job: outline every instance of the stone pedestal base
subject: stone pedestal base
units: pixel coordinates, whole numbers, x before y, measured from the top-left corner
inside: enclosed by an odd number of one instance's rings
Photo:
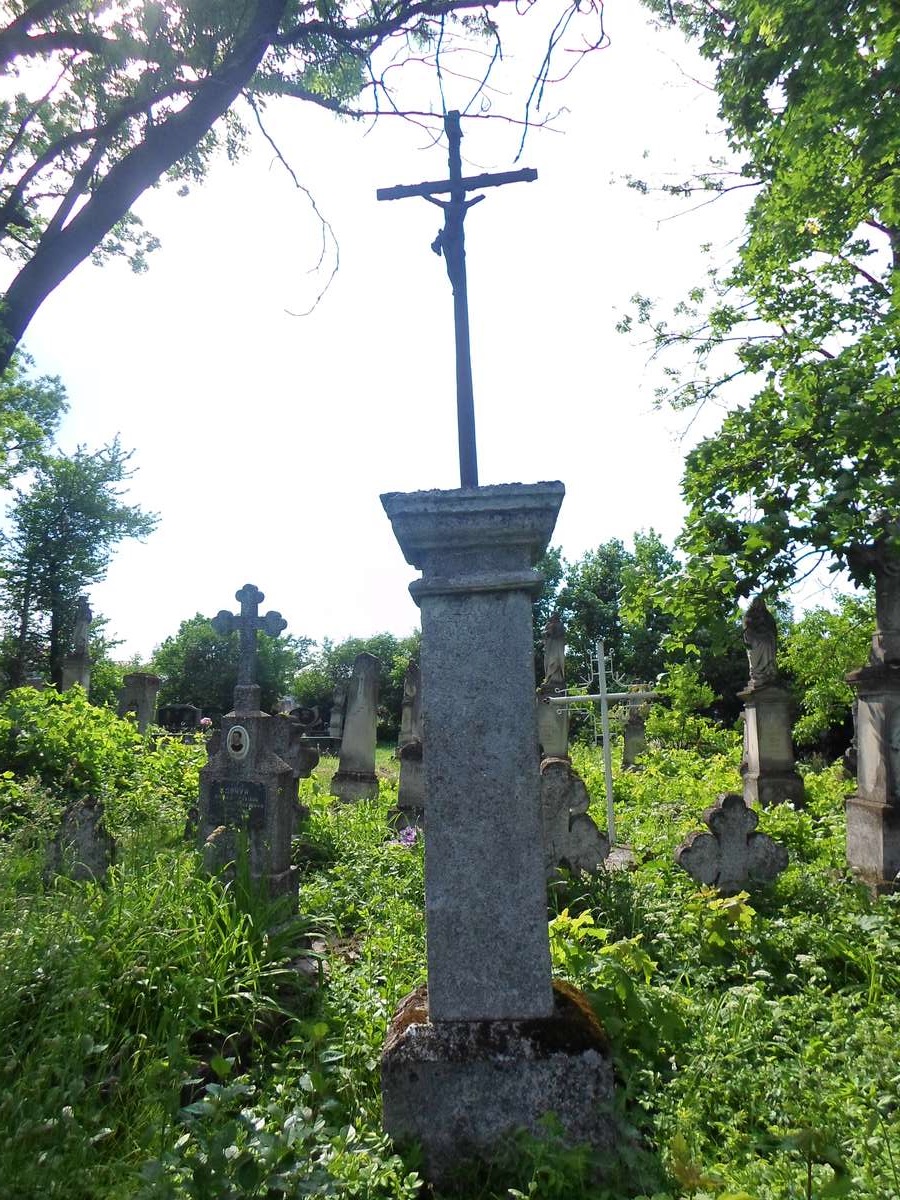
[[[426,987],[420,987],[402,1001],[390,1026],[382,1060],[384,1128],[398,1145],[419,1142],[423,1150],[426,1177],[432,1184],[445,1185],[461,1169],[492,1159],[501,1144],[523,1129],[538,1137],[547,1132],[542,1119],[553,1113],[568,1145],[588,1145],[600,1155],[609,1151],[621,1135],[613,1116],[614,1076],[606,1036],[581,994],[569,985],[556,983],[554,987],[555,1010],[551,1017],[520,1021],[458,1021],[431,1023],[428,1019]]]
[[[847,838],[847,860],[854,874],[874,892],[880,894],[900,890],[900,808],[854,795],[846,800]]]
[[[374,773],[339,770],[333,777],[331,783],[330,794],[345,802],[353,802],[363,799],[372,799],[377,798],[379,790],[378,780]]]
[[[397,805],[391,814],[391,825],[398,830],[409,827],[423,828],[425,811],[425,790],[422,745],[421,741],[415,740],[402,747],[399,752],[400,764]]]
[[[65,692],[78,683],[88,694],[90,690],[91,666],[90,661],[70,654],[63,662],[61,685],[61,691]]]
[[[776,683],[749,688],[738,695],[744,702],[744,760],[741,766],[744,799],[748,807],[756,803],[763,807],[789,802],[801,807],[805,801],[805,791],[802,779],[796,770],[791,734],[792,697],[787,690]]]

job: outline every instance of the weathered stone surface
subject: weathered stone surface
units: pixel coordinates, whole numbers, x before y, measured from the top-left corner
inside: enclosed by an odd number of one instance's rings
[[[541,579],[532,567],[547,545],[565,489],[560,483],[385,495],[381,499],[407,561],[424,571],[409,589],[421,608],[423,635],[421,666],[424,707],[424,772],[427,803],[426,902],[429,989],[432,1021],[515,1020],[549,1016],[553,1012],[542,841],[532,637],[531,596]]]
[[[778,682],[779,677],[776,660],[777,646],[777,630],[774,619],[761,597],[757,596],[749,605],[744,615],[742,625],[742,635],[747,653],[750,673],[749,690]]]
[[[115,841],[107,832],[104,824],[102,803],[91,798],[71,803],[65,810],[59,830],[49,847],[47,865],[49,874],[64,874],[75,881],[103,880],[115,857]]]
[[[789,691],[777,684],[747,688],[738,695],[744,703],[744,759],[741,765],[744,801],[748,806],[757,802],[763,807],[786,802],[801,806],[805,801],[805,791],[802,779],[796,769],[791,732],[793,700]]]
[[[569,1144],[585,1144],[598,1153],[598,1164],[622,1134],[613,1115],[614,1076],[607,1039],[583,997],[570,985],[556,984],[554,1009],[550,1017],[529,1021],[429,1022],[427,990],[420,987],[402,1002],[390,1027],[381,1063],[385,1129],[399,1145],[418,1142],[423,1146],[427,1178],[438,1186],[451,1184],[454,1173],[474,1163],[495,1160],[499,1145],[522,1129],[541,1136],[545,1115],[554,1113]]]
[[[646,732],[647,705],[640,703],[629,703],[623,734],[623,769],[629,770],[635,768],[638,758],[645,753],[647,745]]]
[[[404,678],[401,712],[401,721],[397,749],[397,758],[405,746],[417,741],[421,742],[422,732],[421,675],[419,665],[414,659],[408,663]]]
[[[900,670],[878,663],[849,674],[848,680],[856,691],[857,793],[846,801],[847,825],[847,863],[857,876],[877,892],[893,891],[900,883]]]
[[[392,826],[397,829],[414,826],[423,829],[425,820],[425,788],[423,758],[423,745],[420,739],[406,744],[400,751],[400,768],[397,804],[390,817]]]
[[[787,850],[767,835],[755,832],[759,819],[757,813],[747,807],[742,796],[735,793],[721,795],[716,804],[704,813],[704,820],[710,831],[692,833],[675,852],[675,861],[700,883],[717,887],[724,895],[743,890],[751,883],[771,881],[784,870],[788,861]]]
[[[340,683],[334,691],[329,721],[329,736],[339,742],[342,736],[344,719],[344,711],[346,700],[346,688]]]
[[[597,871],[608,855],[610,847],[608,837],[599,830],[588,814],[590,798],[584,783],[566,758],[545,758],[541,764],[541,793],[546,871],[549,879],[553,877],[561,865],[575,872],[585,871],[591,873]]]
[[[338,770],[331,780],[331,794],[346,802],[376,797],[378,793],[378,781],[375,771],[379,660],[374,656],[364,652],[356,657],[348,687]]]
[[[90,628],[92,621],[92,612],[86,597],[82,595],[79,599],[72,644],[72,651],[64,658],[62,667],[61,690],[64,692],[77,684],[90,694],[91,664],[89,645]]]
[[[134,715],[138,729],[143,733],[156,719],[156,700],[161,683],[160,677],[151,673],[143,672],[133,672],[123,676],[123,685],[118,698],[118,716],[123,717],[130,713]]]
[[[566,695],[565,664],[565,630],[559,613],[553,613],[543,631],[544,676],[538,691],[538,705],[537,710],[538,734],[541,756],[545,758],[562,758],[567,756],[569,720],[567,705],[553,703],[553,697]]]

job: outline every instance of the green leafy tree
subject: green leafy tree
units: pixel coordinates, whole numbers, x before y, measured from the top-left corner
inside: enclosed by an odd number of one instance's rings
[[[858,596],[840,596],[836,610],[819,607],[806,612],[790,629],[781,646],[778,663],[797,683],[801,714],[794,728],[794,737],[802,745],[821,744],[831,732],[848,724],[853,697],[852,691],[844,676],[864,664],[868,656],[874,624],[874,602],[870,593]]]
[[[301,704],[319,707],[323,713],[330,710],[335,686],[349,680],[356,657],[363,652],[374,655],[379,660],[379,707],[378,736],[386,740],[396,737],[400,722],[404,677],[409,661],[420,656],[421,635],[418,631],[404,638],[385,632],[365,638],[351,637],[339,643],[324,638],[321,649],[308,666],[298,674],[294,682],[293,692]]]
[[[149,668],[162,678],[158,704],[191,703],[209,713],[223,713],[232,710],[239,660],[239,632],[220,635],[212,628],[211,619],[199,614],[182,622],[176,635],[168,638],[154,650]],[[291,691],[294,676],[307,660],[313,642],[310,638],[285,635],[273,638],[260,631],[257,636],[257,681],[261,688],[261,702],[264,710],[271,711],[280,697]]]
[[[33,360],[23,352],[19,352],[10,362],[0,378],[0,488],[7,488],[14,477],[35,464],[46,449],[67,407],[65,390],[58,378],[46,376],[33,377]]]
[[[116,440],[95,452],[80,446],[71,456],[60,453],[42,459],[27,490],[18,490],[8,512],[9,531],[0,548],[0,570],[2,574],[2,602],[14,648],[6,667],[11,685],[22,682],[29,670],[46,669],[57,687],[61,679],[62,665],[74,628],[78,597],[84,590],[105,577],[115,546],[126,538],[148,536],[158,520],[135,505],[124,504],[121,485],[132,475],[128,465],[131,456]]]
[[[0,226],[3,247],[16,266],[0,318],[0,369],[12,352],[41,303],[84,259],[123,255],[140,271],[157,242],[130,210],[140,194],[161,180],[175,181],[183,190],[203,177],[217,149],[236,159],[246,143],[249,126],[262,125],[265,106],[273,97],[290,97],[319,105],[336,113],[361,114],[351,102],[370,84],[377,91],[375,108],[396,109],[396,102],[373,58],[382,47],[392,68],[401,63],[404,43],[419,64],[432,47],[445,47],[455,22],[497,36],[489,14],[492,0],[364,0],[360,4],[276,0],[140,0],[124,5],[104,0],[89,4],[68,0],[21,0],[7,6],[0,34],[0,67],[12,81],[0,105]],[[566,15],[567,25],[581,10],[573,5]]]
[[[818,562],[841,567],[849,545],[871,539],[876,513],[900,505],[897,350],[900,340],[900,123],[896,99],[900,82],[900,26],[896,6],[864,0],[798,0],[778,5],[749,0],[643,0],[664,22],[675,21],[713,65],[715,90],[733,158],[669,189],[696,202],[740,188],[754,191],[736,261],[722,268],[712,267],[706,283],[693,289],[672,322],[659,318],[647,298],[638,297],[637,322],[650,329],[658,351],[680,349],[662,392],[677,408],[697,407],[711,400],[737,402],[716,433],[703,439],[687,456],[683,488],[689,511],[680,544],[688,559],[679,602],[685,619],[702,607],[730,620],[736,600],[763,586],[775,593]]]

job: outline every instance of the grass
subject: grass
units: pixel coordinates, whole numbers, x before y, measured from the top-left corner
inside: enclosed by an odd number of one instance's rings
[[[422,847],[396,844],[385,819],[395,796],[397,762],[379,749],[380,798],[340,807],[327,796],[328,759],[302,787],[310,813],[295,851],[301,875],[300,919],[282,925],[261,902],[203,879],[179,828],[195,774],[180,793],[170,752],[157,821],[144,770],[138,777],[140,822],[129,831],[121,795],[122,851],[106,885],[42,884],[40,846],[24,829],[0,844],[0,1194],[13,1200],[40,1197],[93,1200],[308,1196],[403,1200],[426,1196],[415,1151],[398,1154],[380,1131],[379,1062],[386,1026],[399,999],[425,977]],[[808,773],[806,811],[784,808],[763,813],[759,827],[787,843],[791,864],[774,886],[727,900],[697,886],[672,863],[672,849],[721,791],[738,787],[737,754],[660,749],[649,754],[643,771],[616,775],[617,820],[636,857],[635,870],[564,880],[553,888],[549,915],[555,972],[586,991],[612,1039],[625,1119],[632,1130],[600,1185],[581,1157],[549,1142],[520,1141],[490,1175],[471,1180],[465,1200],[654,1198],[781,1200],[845,1195],[865,1200],[900,1198],[900,901],[890,897],[874,902],[844,874],[843,779],[835,769]],[[594,750],[575,754],[603,824],[602,768]],[[321,985],[312,989],[293,967],[309,955],[322,969]],[[10,780],[20,805],[29,801],[20,780]]]

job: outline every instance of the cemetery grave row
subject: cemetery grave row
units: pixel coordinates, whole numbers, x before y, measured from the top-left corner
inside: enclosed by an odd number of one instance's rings
[[[591,1146],[601,1159],[622,1138],[609,1040],[578,995],[553,982],[547,927],[547,881],[561,867],[594,873],[608,854],[610,844],[588,815],[588,793],[568,757],[566,709],[552,703],[565,689],[564,632],[556,619],[545,630],[545,674],[536,699],[531,654],[531,595],[540,581],[532,567],[549,541],[563,493],[560,483],[386,496],[382,500],[407,560],[423,572],[411,589],[423,613],[422,669],[411,668],[405,691],[397,822],[426,828],[427,983],[402,1001],[388,1030],[382,1063],[384,1129],[399,1145],[420,1144],[427,1176],[440,1185],[466,1160],[488,1160],[503,1141],[522,1128],[537,1136],[552,1112],[568,1144]],[[299,819],[298,786],[319,760],[298,722],[262,713],[255,678],[256,630],[276,635],[286,625],[279,613],[257,614],[263,595],[249,583],[237,593],[241,613],[220,612],[215,620],[221,631],[240,630],[241,661],[233,708],[208,743],[208,760],[200,775],[198,835],[208,872],[227,878],[245,854],[251,884],[296,902],[298,881],[291,850]],[[745,693],[743,795],[725,794],[704,816],[709,832],[695,832],[674,853],[679,864],[699,881],[730,895],[774,878],[788,864],[785,848],[756,828],[759,818],[751,806],[804,801],[790,743],[789,698],[775,667],[775,626],[761,599],[752,603],[743,623],[751,676]],[[848,863],[875,890],[889,890],[898,871],[895,816],[898,811],[896,737],[896,602],[886,595],[896,576],[879,568],[885,557],[878,546],[870,551],[880,603],[871,664],[858,673],[859,794],[848,803]],[[347,688],[339,765],[330,789],[344,803],[376,796],[375,733],[377,662],[361,654]],[[57,861],[74,855],[87,874],[98,875],[111,848],[96,805],[82,802],[67,814],[53,851]]]

